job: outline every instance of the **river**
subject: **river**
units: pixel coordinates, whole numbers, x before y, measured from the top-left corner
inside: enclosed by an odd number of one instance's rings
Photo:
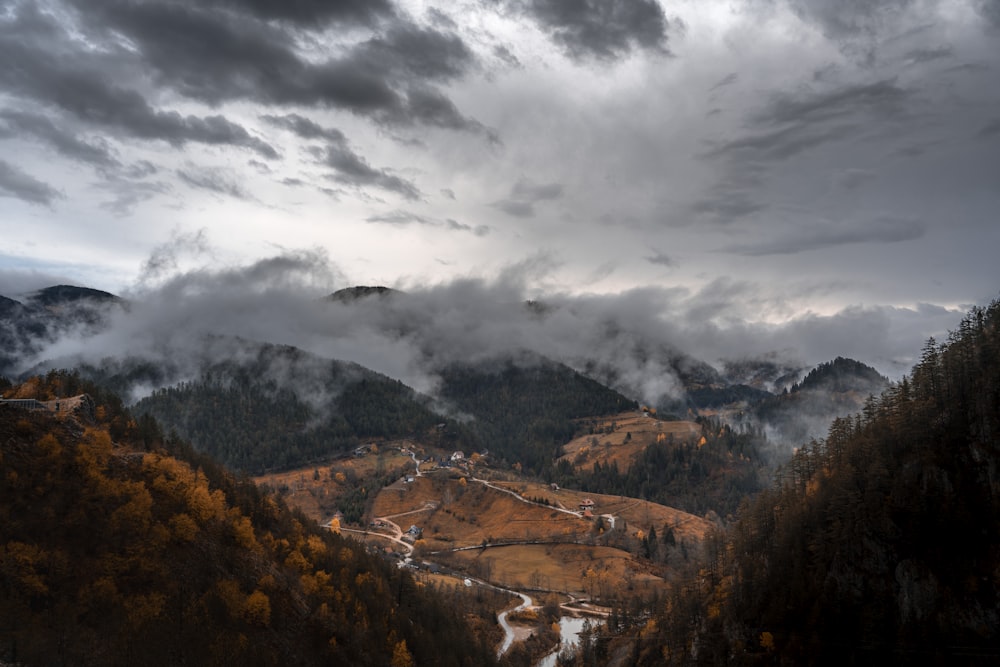
[[[590,619],[571,617],[561,617],[559,621],[560,629],[560,644],[555,651],[546,656],[538,663],[537,667],[556,667],[558,654],[563,649],[577,645],[580,633],[583,629],[586,621],[590,620],[592,627],[601,622]]]

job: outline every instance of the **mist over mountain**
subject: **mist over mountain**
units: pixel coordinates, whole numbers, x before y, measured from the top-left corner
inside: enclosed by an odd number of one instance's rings
[[[126,308],[126,302],[116,296],[104,291],[67,285],[57,285],[30,292],[16,299],[0,295],[0,375],[13,373],[17,367],[25,361],[43,353],[63,339],[87,338],[104,329],[111,311]]]
[[[869,398],[881,395],[890,385],[889,380],[873,368],[859,361],[838,357],[814,368],[798,382],[792,384],[791,388],[776,395],[763,397],[753,406],[752,411],[756,418],[767,426],[769,439],[776,444],[796,447],[825,436],[834,418],[849,416],[860,412]]]
[[[561,365],[619,393],[618,401],[637,401],[675,417],[717,412],[735,426],[751,418],[765,423],[779,459],[810,438],[820,436],[832,418],[857,412],[867,392],[838,392],[834,386],[779,396],[818,364],[859,351],[865,361],[899,357],[891,320],[906,313],[852,311],[827,317],[808,316],[776,325],[751,324],[734,316],[754,308],[755,296],[744,288],[718,282],[696,293],[681,288],[638,289],[615,295],[536,294],[528,286],[539,277],[536,265],[516,265],[494,280],[464,279],[438,285],[362,286],[329,290],[338,273],[321,252],[289,252],[245,266],[161,273],[155,264],[123,299],[97,290],[60,286],[2,302],[0,336],[7,342],[0,372],[10,376],[56,368],[81,368],[133,402],[170,387],[201,391],[211,387],[235,400],[236,376],[251,378],[256,398],[282,396],[299,439],[284,456],[256,458],[235,451],[232,443],[204,444],[231,464],[254,469],[290,465],[343,451],[363,432],[336,422],[338,396],[347,383],[335,380],[334,365],[352,364],[403,384],[425,398],[404,398],[408,408],[466,420],[486,420],[475,426],[480,438],[514,430],[489,425],[488,410],[471,410],[448,385],[457,368],[490,383],[490,368],[554,369]],[[157,414],[199,444],[205,436],[186,429],[191,410],[199,410],[197,400],[176,414]],[[522,445],[504,453],[537,469],[547,457]],[[538,392],[548,382],[553,390],[565,375],[534,375]],[[554,432],[566,433],[565,423],[539,439],[528,438],[546,452]],[[264,345],[295,349],[294,355],[260,355]],[[324,422],[335,434],[327,448],[317,446]],[[570,409],[548,415],[561,421],[580,414]],[[406,429],[388,427],[373,435],[401,435]],[[220,367],[233,372],[220,384]],[[235,429],[229,438],[250,440]]]
[[[439,370],[456,361],[469,362],[516,355],[525,350],[565,364],[649,405],[683,399],[686,386],[720,383],[720,376],[769,390],[780,389],[778,379],[840,356],[864,360],[892,376],[933,331],[907,330],[907,309],[855,309],[827,316],[808,315],[777,324],[754,323],[751,314],[760,303],[752,291],[721,280],[696,291],[685,288],[643,288],[612,295],[535,294],[529,286],[538,278],[537,267],[517,264],[494,280],[460,279],[448,283],[394,288],[392,298],[356,298],[368,292],[353,290],[324,301],[338,272],[320,253],[300,252],[279,255],[245,266],[148,275],[124,296],[130,307],[97,306],[106,325],[100,332],[83,326],[46,327],[46,335],[26,346],[34,319],[3,317],[3,334],[18,344],[6,364],[6,374],[21,372],[45,360],[66,365],[135,357],[175,366],[180,376],[194,377],[204,355],[226,358],[224,346],[204,344],[205,335],[219,335],[293,346],[322,357],[353,362],[400,380],[422,392],[433,394],[440,381]],[[740,376],[736,369],[757,363],[771,372]],[[955,316],[944,310],[940,315],[942,332]]]

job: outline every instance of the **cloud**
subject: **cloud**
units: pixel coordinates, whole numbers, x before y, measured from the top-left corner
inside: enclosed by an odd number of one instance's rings
[[[666,54],[667,31],[669,24],[659,3],[652,0],[525,0],[514,5],[531,18],[559,44],[571,58],[578,60],[591,59],[610,61],[626,56],[638,48]]]
[[[657,250],[654,250],[653,254],[644,258],[644,259],[652,264],[670,268],[675,267],[677,263],[673,258],[662,252]]]
[[[823,89],[807,88],[773,95],[764,106],[748,115],[742,136],[714,143],[702,156],[707,160],[723,162],[720,178],[690,206],[694,214],[722,224],[731,223],[766,209],[771,204],[762,198],[763,187],[772,172],[784,163],[829,145],[837,145],[872,131],[878,124],[892,122],[906,114],[906,104],[912,94],[891,79],[883,79],[872,83],[836,85]]]
[[[863,37],[871,38],[883,30],[897,24],[900,16],[916,6],[913,0],[809,0],[789,0],[790,8],[804,20],[817,26],[828,36],[834,39],[845,40]]]
[[[876,174],[872,170],[854,168],[836,170],[832,177],[832,181],[835,188],[844,191],[852,191],[858,189],[863,185],[872,181],[876,178]]]
[[[366,222],[404,226],[412,224],[429,225],[437,224],[434,221],[427,218],[410,212],[400,210],[396,210],[391,212],[383,214],[375,215],[366,218]]]
[[[287,114],[282,116],[265,115],[260,118],[272,126],[283,128],[292,132],[303,139],[310,140],[321,139],[327,142],[325,149],[314,148],[310,150],[320,163],[333,169],[330,179],[343,184],[359,187],[373,186],[397,193],[407,199],[414,200],[421,198],[421,192],[412,182],[394,175],[385,170],[371,167],[365,159],[352,150],[344,134],[338,129],[324,127],[313,121],[297,114]]]
[[[808,90],[776,95],[768,105],[753,118],[759,125],[800,124],[825,122],[863,114],[877,118],[897,116],[905,110],[905,103],[911,95],[891,78],[870,83],[844,85],[827,91],[814,91]]]
[[[915,49],[908,52],[904,57],[909,63],[916,64],[930,62],[937,60],[951,57],[954,53],[954,49],[950,47],[939,47],[930,49],[926,48]]]
[[[365,159],[354,152],[345,143],[332,143],[318,153],[320,163],[334,170],[334,173],[330,175],[330,179],[341,184],[356,186],[374,186],[396,193],[409,200],[420,200],[421,192],[412,182],[391,174],[387,170],[372,168]]]
[[[261,119],[274,126],[288,130],[305,139],[324,139],[338,143],[342,143],[346,141],[344,134],[335,128],[325,128],[313,121],[295,113],[281,116],[271,115],[262,115]]]
[[[256,201],[255,197],[240,184],[238,179],[232,172],[220,168],[200,167],[189,163],[185,168],[174,170],[179,179],[187,185],[194,188],[208,191],[246,201]]]
[[[472,226],[458,222],[450,218],[442,221],[399,209],[390,212],[371,216],[365,219],[368,223],[395,225],[401,227],[413,224],[443,228],[447,230],[468,232],[480,237],[488,235],[492,231],[489,226],[484,225]]]
[[[505,199],[494,202],[491,206],[513,217],[524,218],[529,218],[534,217],[535,211],[533,203],[528,202]]]
[[[228,9],[241,9],[265,19],[273,19],[287,22],[304,27],[313,27],[330,24],[349,24],[371,25],[381,20],[395,16],[393,5],[387,0],[340,0],[336,2],[330,2],[326,0],[297,0],[293,2],[271,2],[267,0],[189,0],[189,4],[200,5],[211,5]]]
[[[385,124],[422,124],[477,131],[481,126],[461,114],[431,83],[449,81],[465,74],[476,60],[473,54],[458,35],[413,24],[391,14],[384,2],[379,12],[357,14],[375,34],[365,40],[344,39],[336,49],[312,49],[326,57],[306,57],[295,45],[328,43],[332,37],[352,34],[344,29],[328,31],[328,25],[318,19],[333,20],[336,16],[311,10],[301,14],[318,20],[290,23],[270,20],[277,14],[267,3],[193,3],[157,1],[136,4],[107,0],[97,3],[87,2],[81,9],[94,33],[105,27],[119,32],[138,45],[144,65],[150,67],[160,83],[189,98],[216,105],[226,101],[239,100],[343,109]]]
[[[652,403],[683,397],[682,377],[713,372],[702,362],[721,365],[738,350],[743,357],[801,369],[842,355],[860,359],[894,376],[905,370],[928,336],[939,336],[961,318],[961,312],[927,304],[915,309],[850,307],[825,316],[807,312],[776,324],[764,318],[789,309],[784,297],[766,292],[756,283],[718,279],[696,290],[680,288],[640,288],[613,294],[574,295],[554,293],[533,297],[543,308],[527,308],[527,287],[552,270],[552,258],[541,254],[507,267],[493,280],[461,279],[429,286],[411,285],[394,300],[316,301],[344,283],[339,270],[321,251],[288,252],[245,265],[218,269],[195,267],[178,273],[180,258],[210,252],[203,233],[177,234],[147,260],[144,282],[127,294],[131,308],[112,314],[112,327],[97,336],[69,335],[51,345],[34,360],[109,362],[145,358],[173,371],[171,382],[193,376],[204,364],[252,353],[255,341],[292,345],[319,356],[356,362],[433,394],[442,369],[455,362],[475,362],[507,358],[527,364],[525,351],[565,363],[638,399]]]
[[[492,230],[492,228],[486,225],[480,225],[472,226],[458,222],[450,218],[445,221],[446,228],[452,230],[469,232],[480,237],[488,235]]]
[[[564,188],[562,184],[555,183],[545,184],[538,184],[523,178],[514,184],[508,197],[495,202],[490,205],[513,217],[526,218],[535,217],[535,203],[559,199],[562,195]]]
[[[175,230],[171,236],[170,240],[155,247],[143,264],[140,273],[139,285],[143,286],[155,281],[175,271],[179,266],[179,261],[182,256],[202,257],[213,254],[204,229],[186,234]]]
[[[988,137],[1000,134],[1000,118],[996,118],[988,123],[979,131],[979,135],[983,137]]]
[[[0,110],[0,119],[6,124],[6,132],[11,134],[30,135],[50,146],[60,154],[74,160],[105,168],[116,167],[120,164],[105,141],[97,140],[92,143],[84,140],[59,127],[48,117],[35,112],[30,112],[8,109]],[[0,125],[0,137],[4,136],[5,130]]]
[[[799,226],[775,240],[746,244],[731,245],[726,250],[733,253],[749,256],[759,256],[791,254],[851,244],[886,243],[897,243],[919,239],[926,234],[926,226],[922,221],[881,217],[859,224],[840,226],[829,224],[819,227]]]
[[[727,75],[709,88],[710,92],[729,86],[737,82],[739,79],[738,73],[734,72]]]
[[[282,116],[267,115],[260,117],[267,123],[290,131],[306,140],[321,139],[328,141],[326,149],[315,149],[311,151],[317,158],[321,164],[333,168],[335,172],[330,178],[339,183],[356,186],[374,186],[397,193],[410,200],[420,199],[421,194],[418,188],[411,182],[394,175],[383,169],[376,169],[370,166],[366,160],[351,149],[345,135],[337,129],[323,127],[311,120],[296,114],[289,114]]]
[[[51,186],[37,179],[5,161],[0,160],[0,196],[13,197],[34,204],[49,206],[57,199],[64,198],[63,194]]]
[[[156,109],[138,91],[112,83],[114,71],[102,72],[100,67],[111,63],[102,63],[88,51],[61,53],[45,47],[42,42],[32,40],[39,32],[56,33],[62,48],[75,43],[54,20],[22,5],[12,20],[0,22],[0,81],[9,93],[18,94],[43,105],[55,107],[79,121],[108,129],[117,135],[146,140],[162,140],[174,146],[182,146],[188,142],[245,147],[269,159],[278,158],[278,152],[267,143],[252,135],[243,127],[219,115],[203,117]],[[26,35],[19,30],[23,23],[29,25]],[[66,134],[59,129],[56,134]]]
[[[172,190],[169,184],[162,182],[150,182],[115,175],[111,175],[103,182],[98,184],[99,187],[112,193],[113,199],[100,203],[101,207],[120,217],[132,214],[138,205],[159,195],[168,193]]]

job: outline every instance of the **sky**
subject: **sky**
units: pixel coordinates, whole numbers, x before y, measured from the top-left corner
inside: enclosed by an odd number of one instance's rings
[[[440,3],[381,0],[30,0],[0,0],[0,293],[11,296],[61,281],[133,296],[185,282],[184,276],[227,278],[311,258],[288,279],[318,293],[360,283],[454,297],[482,290],[499,299],[543,298],[585,308],[655,311],[642,326],[667,328],[713,364],[746,346],[756,355],[794,348],[797,359],[817,363],[838,354],[865,357],[890,374],[906,367],[922,340],[954,327],[968,307],[996,298],[1000,277],[1000,22],[998,0],[700,0],[489,0]]]

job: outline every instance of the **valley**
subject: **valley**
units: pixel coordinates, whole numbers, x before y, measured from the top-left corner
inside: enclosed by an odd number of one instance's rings
[[[707,533],[719,526],[699,516],[643,499],[586,492],[547,484],[508,468],[491,465],[489,455],[459,453],[427,447],[411,440],[374,442],[323,467],[310,467],[260,476],[254,481],[275,492],[317,522],[368,544],[371,549],[411,571],[423,582],[451,580],[451,585],[495,588],[531,601],[510,620],[498,618],[498,625],[506,628],[504,646],[521,642],[541,631],[538,608],[555,602],[562,615],[607,618],[613,607],[664,596],[677,569],[698,556]],[[694,441],[701,428],[692,422],[662,422],[638,410],[579,422],[579,429],[607,428],[612,442],[637,454],[645,446],[671,447],[675,436]],[[358,484],[367,485],[392,480],[370,494],[360,521],[348,522],[337,508]],[[587,436],[580,436],[567,443],[564,456],[579,457]]]
[[[309,303],[319,317],[384,315],[381,332],[403,348],[421,392],[396,377],[322,352],[231,333],[170,333],[168,344],[90,358],[43,354],[104,341],[144,306],[60,287],[3,307],[0,317],[8,347],[0,410],[5,482],[0,507],[10,533],[0,545],[0,660],[30,651],[39,665],[104,650],[114,665],[141,651],[147,664],[172,664],[173,656],[214,665],[224,653],[256,665],[299,654],[308,665],[336,656],[351,664],[432,664],[442,650],[452,665],[551,665],[561,635],[580,633],[575,665],[727,663],[771,664],[772,652],[809,663],[815,644],[855,662],[927,645],[947,665],[952,636],[986,655],[997,607],[992,527],[996,522],[997,308],[974,310],[944,345],[929,340],[912,375],[892,383],[864,363],[839,356],[799,376],[751,359],[720,372],[665,348],[632,350],[642,360],[652,354],[678,372],[668,401],[641,406],[627,381],[593,359],[515,349],[458,355],[431,344],[435,322],[416,318],[405,295],[357,294]],[[534,327],[559,311],[513,305],[510,312]],[[106,640],[107,628],[126,620],[146,640]],[[64,650],[52,644],[44,627],[54,613],[70,638]],[[178,622],[191,641],[179,648],[171,643]],[[67,562],[84,563],[90,576],[73,577]]]

